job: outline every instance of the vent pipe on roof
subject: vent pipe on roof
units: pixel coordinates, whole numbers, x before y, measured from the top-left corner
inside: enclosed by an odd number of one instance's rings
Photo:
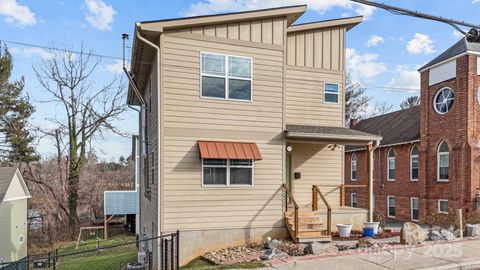
[[[137,98],[139,99],[140,105],[145,106],[146,104],[144,99],[140,93],[140,92],[136,83],[134,80],[132,75],[128,70],[126,66],[126,44],[129,38],[128,34],[123,33],[122,35],[123,47],[123,68],[122,68],[125,73],[134,92]]]

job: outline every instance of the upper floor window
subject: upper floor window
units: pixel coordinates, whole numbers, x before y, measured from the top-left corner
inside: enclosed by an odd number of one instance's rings
[[[434,99],[434,108],[436,112],[440,114],[444,114],[448,113],[451,109],[453,105],[454,101],[454,93],[451,88],[446,87],[437,92]]]
[[[418,172],[419,174],[418,168],[419,164],[418,153],[418,148],[417,146],[413,146],[410,157],[410,177],[411,181],[418,181]]]
[[[241,160],[219,159],[203,159],[203,168],[202,172],[203,186],[240,186],[245,185],[249,186],[253,185],[253,160]]]
[[[448,144],[444,141],[443,141],[439,144],[437,152],[437,181],[448,181],[449,179],[449,151]]]
[[[339,84],[329,83],[325,83],[324,86],[324,101],[327,103],[338,103],[339,95]]]
[[[233,56],[218,54],[201,52],[201,97],[249,101],[252,101],[252,58],[246,57]]]
[[[387,162],[387,166],[388,180],[390,181],[394,181],[395,179],[395,154],[393,149],[390,149],[388,152]]]
[[[357,161],[356,154],[354,153],[352,153],[351,160],[351,179],[352,181],[356,181],[357,177]]]

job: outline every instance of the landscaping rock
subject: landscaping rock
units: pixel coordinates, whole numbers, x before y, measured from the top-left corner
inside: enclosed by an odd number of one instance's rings
[[[305,247],[304,252],[306,254],[320,255],[338,252],[338,247],[331,243],[322,243],[314,242],[309,244]]]
[[[356,244],[356,247],[359,248],[371,248],[376,246],[372,238],[368,237],[363,237],[365,238],[361,238]]]
[[[443,239],[443,237],[439,230],[431,230],[428,235],[429,239],[429,240],[434,241],[444,240]]]
[[[443,229],[442,231],[441,229],[441,233],[444,239],[449,241],[457,239],[456,238],[456,237],[454,233],[448,230]]]
[[[265,249],[276,249],[282,242],[278,240],[273,239],[273,240],[269,237],[268,237],[266,242],[265,243]]]
[[[269,260],[273,259],[276,252],[274,249],[267,249],[264,254],[263,253],[260,257],[261,260]]]
[[[480,234],[480,224],[466,224],[465,236],[468,237],[472,237],[479,236]]]
[[[448,230],[444,229],[440,229],[436,228],[434,229],[432,228],[429,233],[428,238],[432,241],[446,240],[450,241],[456,239],[456,237],[454,233]]]
[[[400,236],[400,243],[404,245],[407,244],[419,244],[424,242],[426,238],[425,232],[423,230],[420,226],[414,223],[410,222],[405,222],[407,223],[404,223],[401,229]]]

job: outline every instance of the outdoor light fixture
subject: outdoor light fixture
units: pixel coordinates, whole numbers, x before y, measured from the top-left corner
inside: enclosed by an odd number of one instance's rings
[[[292,146],[288,145],[286,148],[287,153],[288,152],[292,152],[293,149]]]

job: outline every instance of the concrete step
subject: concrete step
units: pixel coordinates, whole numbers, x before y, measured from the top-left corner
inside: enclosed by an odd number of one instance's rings
[[[331,241],[332,239],[330,235],[326,235],[324,231],[317,231],[313,232],[299,232],[297,236],[297,242],[302,243],[314,242],[319,241]]]

